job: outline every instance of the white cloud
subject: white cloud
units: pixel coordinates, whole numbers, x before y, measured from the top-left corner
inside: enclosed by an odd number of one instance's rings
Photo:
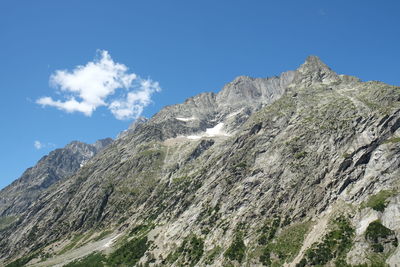
[[[56,145],[52,143],[43,143],[37,140],[35,142],[34,140],[34,145],[35,149],[40,150],[40,149],[48,147],[49,148],[54,148]]]
[[[107,51],[99,51],[99,58],[82,66],[77,66],[73,71],[61,70],[56,71],[50,78],[50,85],[59,90],[65,99],[63,100],[55,100],[48,96],[40,98],[35,102],[43,106],[52,106],[69,113],[76,112],[80,112],[87,116],[91,116],[98,107],[106,106],[117,119],[128,119],[137,118],[142,112],[145,106],[151,103],[151,95],[161,90],[158,83],[148,79],[142,79],[134,73],[128,73],[128,68],[123,64],[115,63]]]
[[[45,146],[39,141],[37,140],[35,141],[34,142],[34,147],[38,150],[39,150]]]
[[[159,86],[158,82],[154,82],[150,80],[143,80],[140,82],[140,86],[137,91],[129,92],[125,99],[119,100],[115,100],[110,103],[109,108],[116,118],[121,120],[126,119],[139,117],[142,112],[144,107],[151,103],[151,96],[154,92],[158,92],[161,90]]]

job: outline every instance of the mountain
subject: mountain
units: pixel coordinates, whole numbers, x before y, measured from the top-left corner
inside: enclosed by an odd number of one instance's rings
[[[63,148],[52,151],[49,155],[45,156],[33,167],[26,170],[20,178],[16,180],[10,185],[0,191],[0,218],[12,217],[17,218],[17,216],[25,211],[39,196],[43,192],[51,186],[56,183],[63,180],[72,175],[91,158],[112,142],[111,138],[99,140],[92,145],[76,141],[72,142]]]
[[[298,69],[270,78],[253,78],[242,76],[229,83],[218,93],[204,93],[188,99],[183,103],[166,107],[148,120],[143,120],[122,134],[99,154],[89,160],[71,176],[43,191],[34,203],[21,213],[19,218],[0,231],[0,257],[2,262],[11,266],[60,266],[69,262],[69,266],[335,266],[397,266],[400,261],[398,242],[400,231],[399,189],[400,159],[400,88],[376,81],[364,82],[355,77],[335,73],[317,57],[311,55]]]

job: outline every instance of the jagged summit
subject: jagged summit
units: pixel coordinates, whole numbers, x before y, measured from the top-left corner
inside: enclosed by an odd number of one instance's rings
[[[118,139],[131,135],[141,128],[147,131],[147,126],[159,129],[163,129],[163,134],[158,136],[163,139],[173,138],[179,136],[188,136],[201,134],[214,127],[222,123],[224,132],[229,133],[235,132],[247,119],[251,114],[280,98],[288,89],[307,87],[315,85],[328,85],[334,82],[340,81],[341,78],[316,56],[309,56],[306,60],[297,70],[284,72],[277,76],[266,78],[255,78],[247,76],[238,76],[232,81],[228,83],[217,93],[203,93],[186,99],[184,103],[168,106],[164,108],[153,117],[147,121],[138,120],[132,124],[135,126],[123,132],[118,137]]]
[[[75,173],[42,191],[30,205],[13,213],[0,211],[0,266],[14,261],[32,266],[60,266],[78,258],[89,257],[78,264],[86,267],[97,259],[101,266],[254,266],[387,266],[398,266],[400,255],[398,240],[400,233],[400,213],[398,207],[400,200],[399,172],[400,156],[400,88],[382,83],[365,83],[348,76],[338,75],[316,57],[310,57],[298,69],[270,78],[241,77],[228,84],[218,93],[204,93],[193,97],[182,103],[166,107],[148,120],[138,120],[139,125],[93,157],[81,169],[76,158],[54,157],[52,161],[59,168],[71,164],[78,168]],[[41,182],[44,175],[38,172],[29,179]],[[36,169],[48,170],[43,161],[26,173]],[[26,191],[15,190],[15,196],[24,197]],[[0,199],[10,207],[10,199]]]
[[[97,140],[94,144],[88,144],[78,141],[72,141],[63,148],[56,149],[45,156],[33,167],[26,170],[21,177],[16,180],[10,185],[0,191],[0,216],[12,216],[21,213],[29,207],[43,191],[58,182],[63,180],[72,175],[90,159],[114,141],[110,138]]]
[[[232,133],[236,131],[247,119],[251,114],[280,98],[289,88],[297,88],[306,87],[318,84],[328,84],[340,80],[339,76],[328,67],[317,56],[309,56],[304,63],[297,70],[284,72],[278,76],[266,78],[255,78],[247,76],[238,76],[233,81],[228,83],[217,93],[204,93],[188,98],[184,103],[168,106],[164,108],[149,120],[145,125],[152,125],[155,127],[164,129],[164,134],[159,137],[166,139],[181,136],[187,136],[204,132],[214,127],[222,122],[225,132]],[[118,138],[134,133],[136,129],[131,129],[120,134]]]
[[[123,138],[131,133],[132,133],[138,128],[149,120],[148,118],[141,116],[140,116],[131,123],[128,129],[125,130],[118,134],[117,139]]]
[[[306,60],[295,72],[295,77],[293,81],[294,86],[307,87],[311,86],[315,84],[319,84],[319,83],[328,85],[329,84],[340,81],[340,77],[330,68],[326,64],[321,61],[319,57],[315,56],[309,56]]]
[[[319,69],[330,69],[319,57],[314,55],[311,55],[307,57],[305,61],[301,66],[300,68],[306,68],[310,70],[314,70],[315,71]]]

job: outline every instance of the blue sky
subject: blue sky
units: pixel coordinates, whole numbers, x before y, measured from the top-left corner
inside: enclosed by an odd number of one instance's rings
[[[142,106],[144,116],[150,117],[164,106],[181,102],[191,96],[204,91],[218,91],[226,83],[241,75],[260,77],[277,75],[284,71],[297,68],[309,54],[317,55],[337,72],[358,76],[363,80],[379,80],[400,86],[400,1],[341,1],[308,0],[303,1],[231,0],[204,0],[200,1],[176,0],[125,0],[89,0],[81,1],[39,0],[35,1],[3,0],[0,4],[0,72],[1,116],[0,189],[19,177],[26,168],[32,166],[43,156],[55,148],[64,146],[74,139],[90,143],[100,138],[114,137],[127,127],[140,110],[128,111]],[[79,97],[93,92],[85,87],[90,79],[80,83],[75,80],[90,72],[90,66],[100,71],[111,64],[111,77],[121,82],[105,89],[105,93],[99,98],[91,96],[84,99]],[[59,108],[73,98],[80,103],[81,112],[68,113]],[[130,91],[133,98],[139,101],[134,103],[126,99]],[[143,88],[143,82],[150,82],[150,86]],[[44,97],[48,97],[47,101],[38,101]],[[127,82],[126,77],[135,77]],[[122,66],[118,72],[112,72]]]

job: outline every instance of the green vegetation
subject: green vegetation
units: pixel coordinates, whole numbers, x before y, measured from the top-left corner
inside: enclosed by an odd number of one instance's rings
[[[174,263],[179,259],[177,266],[192,266],[196,265],[201,258],[204,252],[204,241],[202,238],[198,237],[193,233],[185,238],[181,245],[175,252],[171,253],[167,256],[166,262],[170,263]]]
[[[261,234],[259,238],[258,239],[258,244],[263,245],[267,245],[275,236],[277,230],[278,230],[280,223],[280,217],[275,217],[271,220],[267,220],[260,230]]]
[[[81,234],[76,235],[72,240],[71,240],[69,244],[62,249],[58,254],[60,255],[63,254],[68,251],[75,247],[78,243],[85,235]]]
[[[76,260],[65,265],[63,266],[66,267],[101,267],[106,266],[107,260],[105,256],[100,253],[92,253],[84,258],[77,260]]]
[[[17,217],[15,216],[5,216],[0,218],[0,230],[2,230],[6,228],[10,225],[15,221],[17,220]]]
[[[189,240],[185,240],[183,246],[184,248],[183,253],[187,255],[189,259],[189,266],[193,266],[199,261],[202,256],[204,252],[204,243],[203,239],[199,238],[197,238],[194,234]]]
[[[240,162],[238,163],[233,167],[237,169],[237,168],[242,169],[246,168],[247,166],[248,165],[244,162]]]
[[[344,158],[348,158],[352,155],[349,153],[345,153],[341,156]]]
[[[102,239],[113,232],[112,230],[106,230],[102,232],[100,234],[94,238],[93,237],[93,241],[98,241]]]
[[[127,237],[134,238],[130,240],[124,239],[123,244],[116,250],[107,257],[99,253],[94,253],[82,259],[77,260],[66,265],[68,267],[91,266],[95,267],[112,266],[132,266],[136,264],[148,249],[149,243],[146,236],[150,230],[154,228],[154,224],[148,223],[150,224],[140,224],[133,228]],[[59,254],[62,254],[76,246],[82,239],[85,235],[76,235],[71,241]],[[95,241],[99,240],[113,232],[109,230],[105,230],[98,236],[93,239]]]
[[[388,259],[389,254],[377,253],[372,253],[366,256],[367,260],[368,258],[369,263],[365,263],[360,265],[352,266],[350,267],[389,267],[389,266],[386,262],[387,257]]]
[[[246,247],[243,240],[243,236],[242,232],[237,232],[235,236],[233,241],[227,250],[225,251],[224,256],[229,259],[232,260],[237,261],[240,263],[242,262],[245,256],[246,251]]]
[[[304,137],[303,139],[299,136],[297,136],[285,142],[284,143],[288,150],[288,153],[292,154],[294,158],[295,159],[299,160],[304,158],[306,157],[308,153],[305,151],[304,150],[305,145],[304,144]]]
[[[260,262],[264,265],[266,266],[270,266],[271,264],[271,252],[269,246],[267,246],[262,249],[261,254],[259,258]]]
[[[252,115],[252,119],[245,123],[248,124],[253,125],[261,122],[270,120],[271,122],[274,118],[278,117],[289,118],[292,114],[292,112],[296,110],[296,104],[294,99],[290,96],[286,94],[280,98],[264,108],[257,112]]]
[[[298,266],[320,265],[324,265],[331,261],[331,260],[336,259],[335,263],[337,267],[338,266],[346,266],[345,257],[347,253],[351,248],[353,243],[354,230],[351,225],[349,221],[345,217],[341,216],[334,220],[333,229],[325,235],[324,239],[319,243],[315,244],[310,248],[306,252],[305,256],[302,260]]]
[[[384,250],[383,244],[382,244],[384,240],[386,240],[390,239],[390,243],[395,247],[399,246],[398,245],[398,241],[395,235],[394,231],[391,230],[387,228],[378,220],[375,221],[370,223],[367,228],[365,233],[365,237],[371,244],[371,246],[374,252],[383,252]]]
[[[262,235],[263,238],[258,240],[259,244],[262,240],[261,244],[265,245],[262,249],[259,259],[262,264],[266,266],[274,265],[279,266],[283,265],[284,262],[292,260],[299,251],[303,243],[305,235],[308,231],[311,225],[310,222],[301,223],[297,223],[283,229],[279,235],[275,237],[276,230],[279,225],[279,222],[276,218],[271,225],[273,226],[272,231],[273,232],[269,231],[270,235],[266,238]],[[270,259],[272,254],[275,256],[274,259]],[[262,228],[266,228],[265,226]]]
[[[217,246],[215,247],[207,253],[207,256],[205,258],[205,264],[210,265],[214,262],[215,258],[219,256],[221,254],[222,250],[223,249],[219,246]]]
[[[134,227],[129,234],[129,236],[134,236],[139,237],[149,234],[147,233],[155,227],[156,226],[152,223],[147,223],[149,224],[140,224]]]
[[[24,266],[30,261],[33,259],[38,257],[38,253],[32,253],[32,254],[22,257],[6,265],[5,267],[19,267]]]
[[[393,108],[398,108],[398,99],[400,99],[400,91],[399,87],[389,85],[378,82],[371,81],[366,83],[365,82],[366,88],[360,91],[359,95],[357,98],[361,101],[367,106],[371,109],[378,112],[382,115],[390,114]]]
[[[386,140],[384,143],[399,143],[400,141],[400,137],[394,137],[396,138],[391,138]]]
[[[140,238],[135,238],[127,242],[119,248],[109,255],[109,257],[107,261],[109,265],[114,266],[132,266],[136,264],[148,249],[149,245],[147,241],[147,236]]]
[[[189,177],[187,176],[184,176],[180,177],[176,177],[172,179],[172,181],[174,184],[178,184],[187,183],[189,181]]]
[[[270,257],[271,251],[269,244],[272,241],[275,236],[280,224],[280,217],[274,217],[273,219],[269,220],[267,220],[260,230],[261,234],[257,240],[259,245],[261,245],[265,246],[262,250],[261,254],[259,258],[260,262],[264,265],[269,266],[271,263]]]
[[[328,133],[340,131],[343,133],[349,133],[353,131],[352,126],[352,122],[355,118],[357,110],[351,100],[346,97],[341,96],[334,91],[328,92],[328,91],[315,88],[310,88],[310,91],[302,92],[302,98],[300,98],[301,102],[299,103],[298,112],[303,115],[301,117],[302,124],[305,128],[311,131],[317,131],[321,133]],[[324,97],[327,101],[320,102],[320,97]]]
[[[31,229],[27,237],[28,240],[31,241],[32,241],[36,240],[36,236],[38,233],[38,229],[37,225],[34,225]]]
[[[303,151],[301,151],[294,154],[294,156],[295,159],[300,159],[304,158],[307,154],[307,152]]]
[[[387,205],[387,199],[394,195],[394,191],[390,190],[383,190],[381,191],[375,195],[373,195],[366,201],[367,202],[362,204],[361,208],[369,207],[375,210],[383,212]]]
[[[277,237],[275,242],[271,244],[271,251],[282,260],[287,261],[291,260],[296,256],[300,249],[303,243],[305,235],[308,231],[311,225],[310,221],[305,223],[298,223],[284,229]],[[283,261],[280,262],[283,263]]]

